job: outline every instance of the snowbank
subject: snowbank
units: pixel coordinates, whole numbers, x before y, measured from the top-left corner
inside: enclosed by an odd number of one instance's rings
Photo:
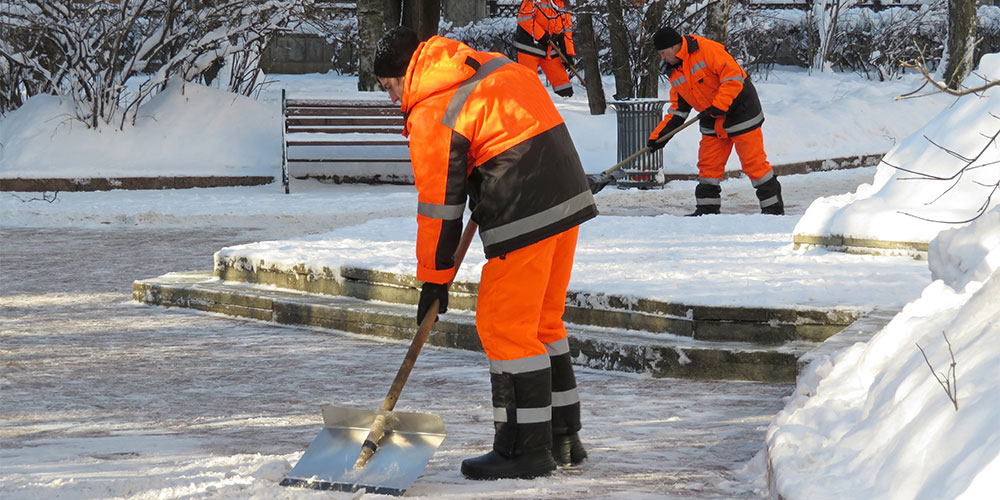
[[[793,230],[795,235],[842,236],[890,241],[929,242],[941,231],[968,222],[988,202],[987,208],[1000,205],[1000,196],[989,196],[999,177],[1000,147],[997,142],[997,135],[1000,130],[1000,87],[994,87],[979,95],[969,95],[959,98],[922,128],[904,140],[887,154],[879,166],[873,183],[859,186],[855,193],[816,199]],[[985,79],[993,80],[1000,79],[1000,54],[989,54],[982,57],[979,70],[965,81],[967,87],[982,86]]]
[[[32,97],[20,108],[3,117],[0,123],[0,176],[8,178],[73,178],[173,176],[279,176],[281,169],[281,133],[280,106],[273,102],[260,101],[196,84],[172,84],[139,108],[135,127],[126,126],[122,131],[114,124],[88,129],[73,116],[70,104],[55,96],[43,95]]]
[[[993,499],[1000,485],[1000,373],[996,370],[1000,363],[1000,310],[996,306],[1000,293],[1000,263],[995,242],[1000,235],[1000,209],[996,209],[967,227],[946,232],[931,244],[930,258],[933,275],[944,278],[927,285],[920,298],[910,303],[881,331],[868,342],[856,344],[832,358],[818,359],[806,368],[788,405],[771,421],[766,440],[773,473],[771,490],[788,500],[858,498],[896,500]],[[954,358],[957,408],[927,365],[928,361],[943,380]]]
[[[575,291],[651,299],[672,303],[726,307],[825,308],[870,310],[873,304],[885,307],[899,307],[916,297],[929,278],[925,263],[907,258],[875,259],[870,256],[821,251],[797,253],[787,241],[794,219],[790,217],[765,217],[758,215],[723,215],[707,218],[690,218],[665,215],[654,217],[601,216],[581,226],[570,288]],[[375,220],[300,239],[259,242],[222,248],[215,256],[216,263],[244,260],[251,265],[288,272],[295,270],[320,274],[346,266],[410,275],[417,269],[414,248],[416,224],[411,217]],[[485,262],[477,236],[456,279],[476,283]]]

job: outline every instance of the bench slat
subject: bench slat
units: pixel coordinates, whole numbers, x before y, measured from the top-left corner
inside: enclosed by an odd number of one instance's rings
[[[377,107],[391,107],[398,110],[400,106],[387,100],[369,101],[342,100],[320,99],[285,99],[286,106],[309,106],[332,107],[352,107],[356,108]]]
[[[288,147],[309,146],[408,146],[408,141],[287,141],[286,143]]]
[[[378,116],[395,117],[402,120],[403,116],[398,108],[359,108],[339,107],[335,108],[331,107],[288,107],[286,110],[286,116],[348,116],[352,117],[361,116]]]
[[[377,128],[373,127],[369,128],[361,127],[339,127],[337,128],[300,128],[288,129],[287,132],[292,133],[315,133],[338,134],[355,133],[378,134],[387,134],[402,135],[403,128]]]
[[[315,158],[290,158],[286,161],[290,163],[408,163],[410,162],[409,158],[340,158],[319,159]]]
[[[286,119],[286,124],[289,129],[294,127],[303,126],[371,126],[394,127],[403,127],[403,122],[402,118],[385,117],[386,118],[368,118],[346,117],[344,118],[292,118]]]

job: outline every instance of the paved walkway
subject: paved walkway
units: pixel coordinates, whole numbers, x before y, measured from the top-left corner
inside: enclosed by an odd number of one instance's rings
[[[379,405],[407,346],[323,330],[285,327],[175,309],[148,307],[130,301],[131,281],[175,271],[204,269],[214,251],[224,246],[287,236],[252,230],[182,229],[139,229],[119,226],[107,230],[0,228],[0,321],[3,333],[3,413],[0,417],[0,498],[34,498],[59,493],[69,498],[146,497],[287,498],[290,491],[275,484],[320,429],[319,404],[373,408]],[[661,379],[592,370],[578,372],[584,408],[584,438],[593,459],[582,469],[535,481],[467,482],[457,473],[460,460],[487,449],[491,433],[486,359],[479,353],[427,347],[417,365],[396,409],[440,414],[449,436],[407,495],[418,498],[656,498],[714,499],[755,498],[763,484],[746,484],[738,471],[761,449],[765,426],[792,388],[787,385],[731,382],[711,383]],[[301,498],[350,498],[338,493],[295,492]]]

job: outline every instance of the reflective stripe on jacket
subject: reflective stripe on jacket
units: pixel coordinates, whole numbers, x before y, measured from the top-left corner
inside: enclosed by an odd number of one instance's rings
[[[681,61],[672,67],[669,74],[671,104],[664,118],[650,136],[651,140],[657,138],[662,130],[675,128],[686,120],[692,108],[699,112],[713,106],[727,113],[719,131],[715,118],[703,118],[700,123],[701,134],[713,136],[733,136],[748,132],[761,126],[764,120],[761,105],[755,89],[748,76],[722,44],[696,35],[684,35],[681,48],[676,55]]]
[[[517,19],[518,23],[513,42],[514,46],[518,51],[540,57],[559,58],[548,44],[539,41],[546,33],[550,36],[564,34],[566,46],[566,55],[575,57],[575,50],[572,38],[572,20],[569,12],[565,9],[563,0],[522,0]]]
[[[454,277],[454,254],[462,229],[462,217],[467,198],[478,226],[487,258],[499,256],[567,230],[597,215],[597,210],[575,147],[562,119],[535,73],[497,53],[478,52],[459,42],[436,36],[418,46],[405,75],[401,107],[406,116],[406,132],[410,137],[410,154],[418,196],[417,279],[444,284]]]

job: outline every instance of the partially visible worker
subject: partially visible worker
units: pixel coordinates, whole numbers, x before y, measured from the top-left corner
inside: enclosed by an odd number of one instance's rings
[[[467,200],[478,225],[487,260],[481,272],[476,309],[476,328],[489,362],[495,435],[490,453],[463,461],[461,471],[469,479],[531,478],[548,474],[559,465],[577,465],[587,456],[579,437],[580,405],[563,316],[580,224],[596,216],[598,211],[568,129],[535,73],[497,53],[479,52],[457,41],[435,35],[421,43],[410,28],[398,27],[387,32],[377,43],[373,70],[379,82],[405,114],[415,186],[418,191],[417,224],[417,279],[423,281],[417,311],[418,324],[436,299],[440,301],[439,313],[447,310],[448,286],[456,274],[454,254],[460,239]]]
[[[519,10],[513,44],[518,53],[518,63],[526,66],[536,72],[540,66],[555,93],[563,97],[570,97],[574,94],[572,84],[559,52],[565,57],[568,64],[573,65],[572,60],[575,55],[575,50],[572,38],[572,21],[569,11],[565,9],[564,0],[522,0]]]
[[[753,183],[762,213],[780,215],[784,214],[781,186],[767,159],[764,149],[761,127],[764,117],[757,93],[747,74],[720,43],[695,35],[682,36],[670,27],[663,27],[654,34],[653,44],[668,68],[670,85],[670,106],[664,118],[651,132],[647,145],[654,150],[662,148],[670,139],[658,143],[659,138],[685,123],[692,109],[697,110],[702,138],[699,145],[698,164],[699,177],[695,192],[696,208],[691,216],[719,214],[721,209],[721,186],[726,164],[734,146],[744,171]]]

